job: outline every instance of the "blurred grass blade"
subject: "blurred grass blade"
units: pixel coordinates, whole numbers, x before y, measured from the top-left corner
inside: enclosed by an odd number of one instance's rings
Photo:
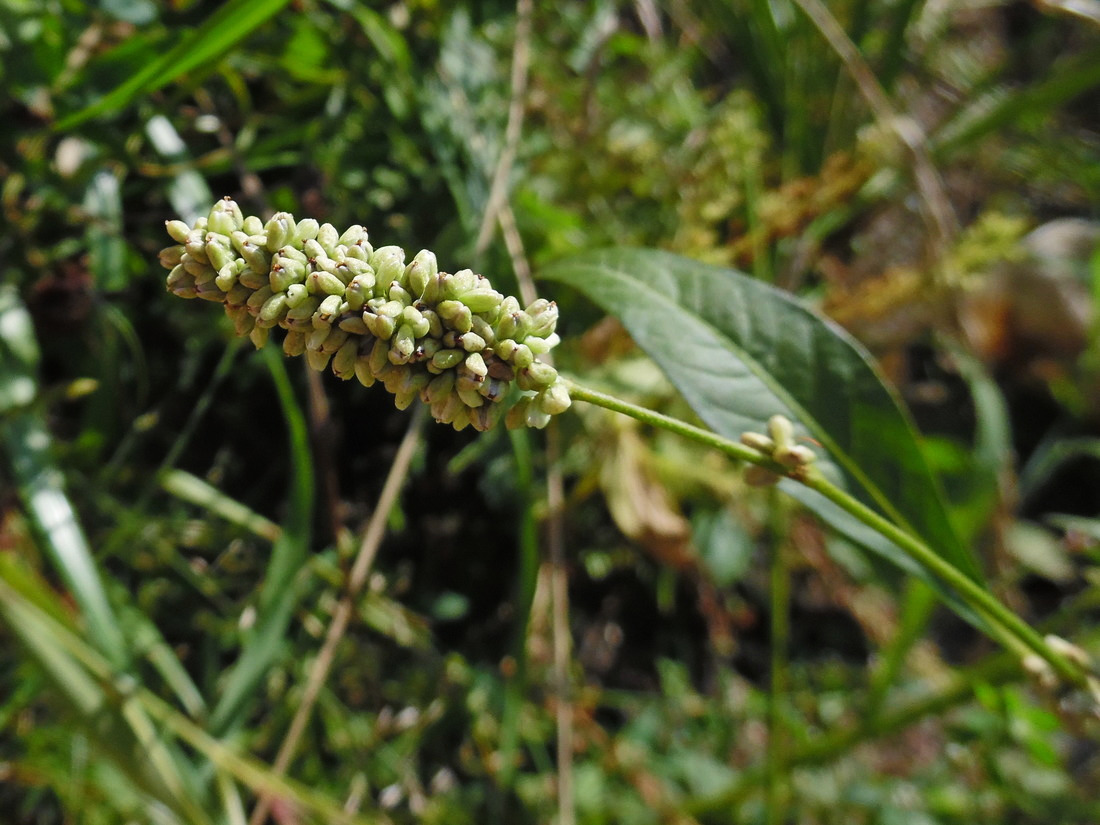
[[[181,770],[181,755],[172,753],[160,737],[152,721],[142,708],[125,694],[132,677],[109,678],[115,671],[105,662],[102,674],[90,674],[81,662],[72,655],[72,645],[78,645],[87,649],[89,655],[99,657],[72,629],[36,606],[45,596],[43,585],[19,574],[16,560],[0,560],[0,618],[43,669],[53,686],[63,698],[66,709],[77,716],[96,747],[107,755],[135,786],[139,792],[163,803],[181,824],[213,825],[196,801],[196,794]],[[28,598],[26,589],[31,589],[33,596]]]
[[[1023,122],[1028,118],[1046,114],[1068,101],[1100,85],[1100,50],[1094,50],[1055,66],[1047,77],[1028,88],[1016,89],[1000,86],[978,95],[931,137],[930,141],[933,157],[939,159],[950,157],[951,153],[999,129]]]
[[[93,176],[85,192],[84,209],[89,220],[85,234],[89,257],[88,264],[99,290],[108,292],[121,290],[127,286],[126,245],[122,237],[122,206],[119,180],[113,172],[102,169]]]
[[[299,597],[298,578],[306,563],[314,501],[312,462],[305,416],[295,397],[281,352],[275,347],[270,346],[261,351],[276,387],[287,426],[291,463],[288,514],[281,533],[275,543],[258,600],[258,616],[255,631],[244,644],[241,655],[226,677],[221,696],[211,717],[210,730],[217,736],[222,735],[235,724],[241,723],[240,713],[284,647],[286,631]]]
[[[126,106],[135,98],[161,88],[180,76],[197,68],[216,64],[229,50],[284,7],[290,0],[232,0],[221,5],[198,29],[185,33],[175,32],[170,35],[176,43],[170,49],[97,101],[73,114],[60,120],[55,126],[58,131],[68,130],[94,117],[116,111]]]
[[[943,557],[977,581],[981,574],[972,553],[959,539],[945,507],[939,485],[928,466],[910,420],[862,347],[840,328],[814,314],[792,296],[737,272],[656,250],[612,249],[581,254],[544,268],[541,276],[573,286],[620,320],[635,340],[662,368],[693,409],[714,432],[735,440],[745,431],[766,432],[768,418],[779,413],[798,423],[801,437],[819,443],[827,452],[819,464],[825,475],[898,524],[925,538]],[[784,489],[863,544],[867,533],[837,509],[827,507],[824,498],[795,483],[784,481]],[[897,549],[888,556],[905,569],[914,569]],[[872,548],[887,552],[892,544],[873,543]]]
[[[216,488],[192,474],[182,470],[170,469],[161,476],[160,482],[163,489],[180,499],[196,505],[257,536],[271,542],[277,541],[282,532],[279,526],[237,501],[230,498]]]
[[[139,685],[118,681],[110,691],[102,687],[115,681],[109,664],[69,628],[38,607],[34,601],[6,582],[3,575],[4,565],[0,561],[0,613],[21,636],[25,632],[36,648],[40,639],[45,641],[52,662],[60,663],[64,673],[101,704],[95,706],[107,711],[103,716],[106,720],[117,722],[122,715],[131,720],[139,716],[151,724],[153,720],[177,736],[219,768],[256,792],[265,792],[285,799],[303,811],[314,814],[320,821],[350,825],[373,825],[384,820],[343,811],[338,803],[313,790],[276,775],[268,767],[249,757],[240,755],[212,737],[169,705]],[[196,806],[192,796],[185,814],[179,817],[182,823],[208,825],[210,818]],[[142,739],[140,748],[163,744]],[[154,762],[155,749],[148,752],[149,763]],[[32,647],[31,652],[38,656],[40,652]]]
[[[129,648],[108,599],[91,553],[71,505],[62,488],[61,474],[54,467],[50,453],[51,437],[44,424],[42,413],[31,404],[36,391],[37,345],[30,317],[14,288],[0,288],[0,387],[7,388],[0,391],[0,450],[6,453],[16,487],[35,532],[59,574],[79,605],[90,636],[115,667],[122,668],[130,663]]]
[[[151,118],[146,124],[146,133],[155,150],[168,161],[185,167],[171,179],[167,188],[168,198],[176,214],[189,224],[206,215],[215,199],[204,177],[193,168],[188,168],[191,158],[185,143],[169,120],[160,114]]]

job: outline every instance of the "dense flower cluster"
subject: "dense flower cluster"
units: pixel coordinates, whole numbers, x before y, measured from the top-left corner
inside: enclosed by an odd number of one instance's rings
[[[522,395],[507,414],[507,426],[541,426],[571,405],[567,386],[553,367],[537,358],[556,344],[557,305],[541,298],[523,309],[516,298],[496,292],[486,278],[466,269],[452,274],[439,271],[434,253],[423,249],[406,265],[404,251],[397,246],[371,247],[366,229],[356,224],[340,234],[332,225],[279,213],[265,223],[255,216],[244,217],[238,205],[228,197],[215,204],[209,215],[190,226],[179,220],[166,222],[168,232],[177,244],[160,251],[160,261],[169,271],[166,288],[177,296],[222,302],[239,335],[248,335],[257,347],[264,346],[273,327],[287,330],[282,344],[286,355],[305,355],[311,368],[331,371],[344,380],[356,377],[365,387],[381,381],[402,410],[419,396],[439,422],[486,431],[502,417],[502,402],[514,382]]]

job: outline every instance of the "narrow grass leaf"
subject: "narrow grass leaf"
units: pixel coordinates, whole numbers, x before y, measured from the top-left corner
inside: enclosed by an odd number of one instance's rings
[[[617,318],[667,375],[701,419],[718,434],[735,440],[745,431],[764,432],[769,417],[780,413],[799,423],[800,437],[818,443],[828,453],[820,463],[823,473],[895,522],[918,533],[954,565],[975,579],[981,577],[975,559],[958,539],[941,498],[939,486],[926,463],[911,422],[861,346],[837,326],[817,316],[790,295],[735,272],[653,249],[614,249],[581,254],[543,269],[541,277],[573,286]],[[872,539],[852,519],[800,485],[784,481],[785,488],[849,536],[880,551],[910,571],[914,568],[892,544]]]
[[[298,577],[306,563],[314,501],[312,461],[305,416],[295,397],[282,355],[275,347],[269,346],[261,352],[273,378],[287,426],[291,466],[288,513],[281,533],[275,543],[258,600],[258,614],[255,632],[246,640],[239,658],[227,675],[220,698],[211,717],[210,730],[218,737],[240,721],[240,713],[284,648],[286,631],[299,598]]]
[[[222,5],[198,28],[186,33],[174,34],[175,45],[157,59],[151,62],[96,102],[59,121],[55,128],[60,131],[67,130],[94,117],[122,109],[138,96],[160,89],[178,77],[194,69],[215,64],[233,47],[287,5],[288,0],[232,0]]]
[[[126,287],[128,280],[126,266],[126,245],[122,236],[122,204],[119,180],[113,172],[102,169],[92,177],[85,192],[84,205],[85,214],[89,220],[85,234],[88,251],[88,266],[100,291],[117,291]]]
[[[8,402],[0,408],[0,448],[6,455],[18,493],[41,544],[78,604],[91,637],[115,666],[122,667],[130,663],[129,648],[106,594],[90,549],[63,488],[62,477],[50,457],[51,437],[45,425],[41,410],[32,404],[36,391],[37,345],[30,317],[15,290],[0,288],[0,387],[9,387],[0,396]]]
[[[240,502],[230,498],[226,494],[194,475],[182,470],[170,469],[161,476],[160,483],[164,490],[182,500],[194,504],[234,525],[239,527],[265,540],[273,542],[277,540],[282,532],[279,526]]]

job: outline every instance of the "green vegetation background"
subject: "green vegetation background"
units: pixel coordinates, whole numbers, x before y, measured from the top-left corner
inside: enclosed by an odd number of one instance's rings
[[[1091,306],[1100,289],[1100,19],[1050,3],[829,2],[828,9],[857,51],[847,55],[811,2],[396,2],[0,2],[0,454],[0,820],[14,823],[245,822],[259,790],[275,793],[277,822],[331,821],[344,808],[371,822],[1088,823],[1099,820],[1100,753],[1090,708],[1034,690],[1015,661],[937,607],[926,592],[781,499],[745,486],[727,461],[580,404],[553,436],[456,433],[397,412],[384,392],[307,375],[303,364],[251,352],[212,307],[167,296],[156,260],[166,218],[195,218],[226,193],[257,214],[277,210],[370,228],[372,242],[433,249],[444,268],[474,267],[510,293],[547,263],[589,248],[645,245],[736,268],[805,297],[874,351],[924,431],[926,455],[944,478],[957,528],[971,541],[995,592],[1029,620],[1088,648],[1095,639],[1100,525],[1100,346]],[[584,380],[681,416],[687,407],[618,326],[575,295],[548,283],[539,289],[562,304],[560,367]],[[285,787],[271,771],[346,585],[347,573],[406,431],[415,449],[410,472],[294,760]],[[567,668],[554,663],[564,620],[573,647]],[[557,516],[545,482],[556,474],[565,492]],[[573,737],[562,764],[563,721]]]

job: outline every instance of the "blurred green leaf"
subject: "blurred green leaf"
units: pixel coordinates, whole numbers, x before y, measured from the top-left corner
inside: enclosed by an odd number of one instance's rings
[[[210,729],[217,735],[242,722],[241,712],[272,664],[285,650],[287,629],[300,595],[298,580],[307,558],[314,501],[312,460],[304,414],[294,395],[282,354],[275,346],[268,346],[261,351],[278,393],[284,419],[287,425],[291,465],[288,512],[282,531],[275,543],[258,599],[256,629],[247,638],[239,658],[226,675],[220,698],[211,716]]]
[[[186,145],[170,121],[161,114],[149,119],[146,125],[146,133],[155,150],[164,158],[184,167],[173,177],[168,186],[168,198],[177,216],[190,224],[207,214],[215,198],[202,175],[187,165],[192,161]]]
[[[122,236],[122,206],[119,180],[113,172],[101,169],[92,178],[85,192],[84,207],[89,220],[86,232],[89,260],[89,268],[99,289],[108,292],[120,290],[128,284],[126,268],[126,246]]]
[[[63,480],[50,455],[51,439],[40,410],[30,405],[36,391],[34,371],[37,361],[37,347],[30,318],[14,288],[2,288],[0,292],[0,387],[8,387],[6,404],[0,410],[0,449],[6,454],[19,495],[44,549],[79,605],[91,637],[115,666],[122,667],[130,662],[129,649],[103,587],[95,562],[63,487]],[[22,408],[12,410],[10,403],[21,402]]]
[[[56,129],[63,132],[92,118],[119,110],[129,104],[134,98],[161,88],[186,73],[205,66],[214,65],[237,44],[284,7],[289,0],[231,0],[222,5],[198,29],[185,33],[178,32],[173,34],[174,45],[158,58],[145,64],[140,70],[96,102],[58,121]]]
[[[981,575],[972,554],[960,543],[946,511],[937,482],[926,463],[911,422],[861,346],[839,327],[815,315],[794,297],[736,272],[656,250],[613,249],[584,253],[543,268],[541,277],[573,286],[622,322],[638,344],[659,364],[696,413],[715,432],[735,440],[745,431],[765,432],[768,418],[779,413],[798,423],[799,436],[819,443],[828,453],[819,464],[824,473],[888,517],[915,530],[953,564],[977,580]],[[848,535],[865,544],[874,540],[818,495],[786,480],[783,488]],[[896,563],[912,571],[913,565],[892,545],[877,541],[872,548],[889,554]]]

